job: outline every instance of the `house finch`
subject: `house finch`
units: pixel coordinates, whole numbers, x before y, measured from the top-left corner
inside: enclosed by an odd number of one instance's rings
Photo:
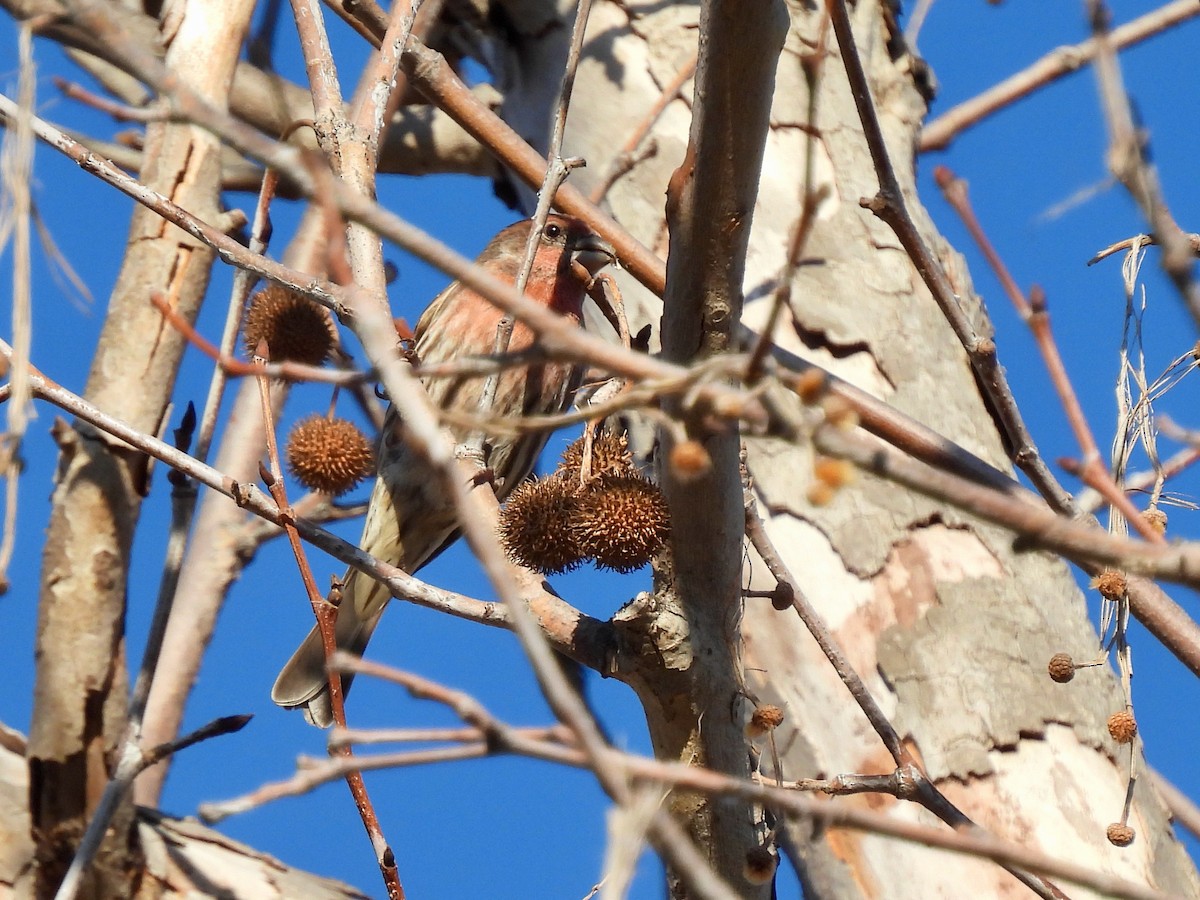
[[[407,444],[398,414],[389,408],[378,449],[378,472],[359,545],[366,551],[412,574],[455,539],[458,529],[453,502],[441,492],[427,462]],[[579,220],[551,214],[541,236],[525,295],[580,324],[587,285],[598,270],[614,259],[612,248]],[[426,365],[491,353],[502,313],[478,294],[456,282],[444,290],[423,313],[416,328],[416,355]],[[547,363],[506,370],[500,379],[492,411],[504,417],[562,412],[567,407],[581,376],[581,367],[566,363]],[[309,722],[324,728],[333,722],[320,632],[314,628],[278,676],[272,691],[273,702],[287,708],[302,707]],[[337,646],[361,655],[391,595],[382,584],[352,569],[346,576],[336,624]],[[529,475],[547,437],[543,433],[496,437],[487,456],[500,500]],[[516,283],[532,223],[526,220],[507,227],[495,236],[475,262],[503,281]],[[481,378],[426,378],[423,383],[433,402],[446,410],[476,413],[485,380]],[[533,332],[518,321],[512,333],[509,351],[526,350],[535,340]],[[455,440],[466,440],[468,429],[454,429]]]

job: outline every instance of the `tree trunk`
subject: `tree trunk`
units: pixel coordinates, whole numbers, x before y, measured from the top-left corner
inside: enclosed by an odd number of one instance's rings
[[[149,475],[146,458],[93,429],[61,423],[57,431],[62,454],[44,555],[36,650],[35,702],[29,748],[31,822],[39,861],[37,895],[51,896],[62,878],[114,764],[114,754],[125,732],[128,692],[125,647],[126,578],[133,533]],[[87,399],[136,428],[153,434],[159,432],[175,379],[184,340],[149,302],[154,293],[164,297],[185,319],[194,319],[207,287],[213,252],[140,205],[133,213],[128,247],[87,384]],[[165,61],[176,74],[210,102],[223,105],[253,4],[190,0],[176,8]],[[143,182],[208,222],[219,222],[219,142],[200,128],[163,121],[147,128]],[[89,876],[94,896],[131,896],[138,865],[131,801],[116,816]]]
[[[1105,840],[1106,825],[1121,819],[1130,752],[1109,739],[1104,720],[1124,705],[1108,669],[1089,669],[1068,686],[1051,683],[1045,665],[1058,650],[1091,659],[1098,645],[1081,595],[1062,561],[1044,554],[1014,552],[1011,535],[881,480],[864,475],[821,507],[806,498],[814,479],[811,447],[775,440],[749,439],[747,460],[769,533],[795,578],[935,783],[971,817],[1000,836],[1184,895],[1197,892],[1196,875],[1151,787],[1138,781],[1130,821],[1138,836],[1133,846],[1119,851]],[[801,207],[807,170],[811,194],[824,197],[775,337],[780,347],[818,363],[1007,472],[1012,468],[962,348],[891,230],[858,204],[879,188],[832,32],[822,36],[824,11],[790,3],[791,28],[775,76],[775,91],[744,281],[747,325],[762,327]],[[896,766],[797,617],[761,599],[746,599],[741,631],[750,697],[783,707],[787,719],[776,735],[785,780],[892,771]],[[597,4],[590,17],[591,52],[579,68],[564,154],[585,156],[589,166],[571,177],[585,192],[601,178],[617,150],[696,49],[697,6]],[[797,830],[791,835],[808,897],[959,897],[965,883],[980,897],[1008,894],[1018,882],[994,864],[856,832]],[[947,267],[976,329],[990,335],[988,319],[957,256],[937,234],[915,195],[913,146],[927,109],[914,63],[894,29],[890,8],[862,0],[853,9],[855,32],[892,157],[922,236]],[[658,150],[617,181],[606,197],[617,219],[649,246],[666,253],[666,186],[686,155],[692,90],[686,86],[650,131]],[[506,118],[517,123],[547,122],[561,57],[519,35],[511,39],[513,72],[504,88]],[[630,278],[620,279],[635,331],[648,322],[658,331],[663,308]],[[836,799],[909,819],[936,821],[915,805],[874,794]],[[653,689],[640,691],[653,735],[666,730],[673,704]],[[776,583],[754,554],[743,572],[743,587],[768,592]],[[687,657],[698,651],[685,635],[663,627],[654,646]],[[565,27],[535,31],[537,41],[567,40]],[[523,22],[544,22],[525,8]]]

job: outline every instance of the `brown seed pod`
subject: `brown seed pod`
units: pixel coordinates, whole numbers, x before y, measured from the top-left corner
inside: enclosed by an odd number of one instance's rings
[[[602,430],[596,434],[593,442],[590,474],[592,478],[636,475],[636,470],[624,434]],[[585,439],[581,436],[567,447],[562,455],[556,474],[578,483],[580,477]]]
[[[1135,835],[1135,831],[1129,825],[1122,823],[1112,823],[1107,827],[1106,832],[1107,839],[1115,846],[1122,847],[1128,846],[1133,842]]]
[[[286,449],[287,463],[296,479],[308,489],[336,496],[352,489],[373,470],[374,456],[371,444],[363,433],[352,423],[343,419],[331,419],[315,414],[298,422],[289,433]]]
[[[1106,570],[1091,580],[1090,586],[1096,589],[1106,599],[1113,601],[1121,600],[1127,592],[1127,580],[1123,573],[1113,570]]]
[[[1124,744],[1132,741],[1137,732],[1137,725],[1133,713],[1127,710],[1123,710],[1110,715],[1107,722],[1107,726],[1110,734],[1117,743]]]
[[[775,874],[778,862],[777,858],[769,846],[764,845],[750,849],[746,854],[743,875],[748,882],[758,885],[763,885],[769,883]]]
[[[755,708],[745,729],[747,736],[753,738],[762,736],[778,727],[784,721],[784,714],[782,709],[775,705],[765,704]]]
[[[1076,667],[1071,656],[1065,653],[1055,653],[1048,663],[1048,672],[1053,681],[1060,683],[1066,683],[1073,679]]]
[[[771,600],[773,608],[779,611],[784,611],[793,608],[795,599],[795,589],[789,582],[779,581],[771,593]]]
[[[334,347],[335,333],[333,324],[328,312],[312,301],[276,283],[271,283],[253,294],[247,311],[243,337],[248,353],[254,356],[260,341],[265,340],[269,348],[272,362],[291,361],[320,366],[327,358]]]
[[[581,492],[573,528],[579,547],[600,566],[622,572],[628,572],[647,564],[664,544],[670,532],[670,518],[665,498],[658,486],[639,476],[615,476],[602,479]]]
[[[576,568],[587,556],[580,548],[574,528],[579,502],[579,488],[573,483],[557,474],[546,478],[527,481],[517,487],[508,498],[500,514],[499,527],[501,541],[510,557],[517,563],[547,575],[557,574]]]

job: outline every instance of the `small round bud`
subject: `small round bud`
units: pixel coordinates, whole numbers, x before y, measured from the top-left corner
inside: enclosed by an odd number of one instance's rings
[[[1111,823],[1106,830],[1106,835],[1109,842],[1118,847],[1127,847],[1133,842],[1135,835],[1135,831],[1129,825],[1122,823]]]
[[[794,389],[802,401],[807,405],[814,405],[824,396],[828,387],[828,379],[826,373],[822,370],[814,367],[806,370],[798,376]]]
[[[276,283],[271,283],[254,294],[247,309],[243,338],[248,354],[257,355],[260,342],[265,341],[269,348],[271,361],[291,361],[313,365],[321,365],[333,350],[336,334],[332,320],[327,311],[312,301]]]
[[[761,885],[769,883],[774,876],[777,866],[777,857],[768,846],[760,846],[751,849],[747,852],[743,872],[745,879],[752,884]]]
[[[1090,586],[1097,590],[1106,599],[1112,601],[1121,600],[1127,593],[1127,580],[1123,573],[1113,570],[1106,570],[1091,580]]]
[[[332,419],[316,414],[299,421],[290,432],[286,447],[287,463],[297,481],[310,490],[336,496],[352,489],[373,470],[374,456],[371,444],[363,433],[352,423],[343,419]]]
[[[858,414],[846,400],[837,396],[827,396],[820,402],[827,422],[843,430],[850,430],[857,426],[859,421]]]
[[[696,480],[708,474],[712,468],[712,459],[708,452],[700,442],[693,440],[687,440],[676,444],[670,452],[669,463],[672,472],[681,480],[686,482]]]
[[[836,490],[852,482],[856,476],[856,469],[850,462],[843,460],[822,456],[818,456],[814,462],[814,474],[817,480]]]
[[[1120,744],[1130,743],[1133,739],[1137,732],[1136,721],[1132,712],[1125,710],[1113,714],[1108,718],[1107,725],[1110,734],[1115,741]]]
[[[1073,679],[1076,667],[1071,656],[1065,653],[1055,653],[1048,663],[1048,672],[1053,681],[1060,683],[1067,683]]]
[[[778,727],[784,721],[784,714],[782,709],[776,705],[766,704],[756,708],[751,715],[745,730],[748,737],[754,738],[762,736]]]
[[[819,507],[827,505],[833,500],[836,494],[836,490],[826,483],[821,481],[816,481],[809,485],[806,491],[806,498],[811,505]]]
[[[1167,529],[1168,519],[1166,513],[1157,508],[1150,508],[1141,512],[1142,517],[1159,535],[1165,535]]]

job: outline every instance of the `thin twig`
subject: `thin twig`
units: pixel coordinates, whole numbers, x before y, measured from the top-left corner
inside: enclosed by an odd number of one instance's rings
[[[802,792],[807,783],[793,782],[780,786],[751,779],[741,779],[703,767],[642,757],[609,748],[604,752],[609,763],[618,768],[632,784],[649,783],[685,790],[752,800],[813,824],[873,833],[989,859],[999,863],[1062,878],[1108,895],[1136,900],[1165,900],[1172,896],[1097,870],[1095,866],[1064,861],[997,837],[978,828],[955,831],[916,824],[872,810],[810,798]],[[337,662],[350,670],[384,674],[426,698],[442,703],[490,736],[488,742],[448,748],[343,759],[301,760],[295,776],[285,781],[263,785],[253,792],[231,800],[201,804],[200,815],[210,823],[254,809],[274,800],[303,794],[324,783],[343,777],[348,766],[355,765],[364,771],[475,758],[498,752],[513,753],[577,768],[591,768],[594,762],[584,750],[552,740],[537,739],[495,717],[474,698],[415,675],[340,655]],[[845,789],[834,793],[852,793],[856,779],[890,790],[897,782],[871,776],[844,776]],[[825,783],[833,789],[837,778]]]
[[[1092,29],[1095,52],[1093,63],[1109,138],[1108,162],[1110,171],[1124,186],[1141,210],[1162,250],[1161,267],[1175,286],[1194,321],[1200,324],[1200,288],[1193,277],[1194,259],[1190,241],[1172,217],[1164,198],[1155,168],[1149,160],[1147,142],[1144,130],[1136,126],[1130,100],[1125,90],[1115,47],[1109,25],[1109,12],[1102,0],[1085,0],[1085,6]]]
[[[535,150],[467,88],[440,54],[413,38],[402,61],[412,84],[470,134],[487,146],[492,153],[526,184],[535,189],[543,182],[548,165],[547,159]],[[624,268],[651,291],[660,297],[665,285],[665,263],[586,198],[577,188],[568,183],[560,187],[553,201],[556,208],[583,221],[612,244]]]
[[[637,162],[656,152],[657,148],[652,141],[642,148],[642,143],[668,106],[676,99],[682,89],[695,73],[699,52],[693,52],[674,76],[610,162],[603,175],[589,194],[589,200],[596,205],[601,203],[617,180],[633,168]]]
[[[805,138],[804,171],[801,193],[801,212],[791,232],[786,260],[771,299],[771,308],[766,321],[760,332],[746,369],[745,380],[753,385],[761,376],[763,362],[773,343],[774,330],[784,309],[790,310],[792,286],[822,203],[829,195],[829,185],[815,186],[815,168],[818,145],[817,105],[821,77],[827,56],[828,10],[824,10],[817,46],[802,58],[802,66],[807,85],[808,105],[804,134]]]
[[[1114,243],[1097,252],[1087,263],[1090,266],[1114,254],[1126,252],[1134,248],[1149,245],[1156,245],[1159,241],[1152,235],[1140,234]],[[1200,255],[1200,234],[1194,233],[1189,233],[1185,235],[1193,255]]]
[[[220,347],[217,358],[218,362],[231,358],[249,295],[255,279],[246,269],[237,268],[234,275]],[[207,461],[226,384],[227,369],[218,363],[211,377],[209,390],[203,410],[197,442],[196,457],[202,461]],[[270,205],[275,195],[278,177],[274,170],[268,169],[264,172],[255,211],[248,248],[254,254],[265,255],[270,237]]]
[[[1025,424],[1003,368],[997,358],[995,342],[989,337],[978,334],[938,261],[933,257],[910,215],[884,140],[867,79],[854,40],[845,0],[828,0],[840,52],[879,183],[879,190],[875,197],[860,202],[892,229],[943,315],[962,345],[979,383],[987,392],[1000,429],[1015,462],[1053,506],[1061,509],[1070,497],[1044,463]]]
[[[65,97],[79,102],[103,113],[118,121],[128,121],[144,123],[166,119],[167,111],[160,106],[136,107],[115,101],[109,98],[90,91],[79,84],[55,75],[51,80],[54,85]]]
[[[351,192],[366,198],[374,197],[379,142],[395,75],[399,67],[399,56],[412,26],[415,0],[393,4],[386,31],[374,63],[365,68],[351,120],[344,109],[336,68],[317,0],[291,0],[313,97],[317,137],[337,179]],[[350,221],[343,230],[331,229],[326,261],[336,280],[362,286],[374,302],[355,304],[355,312],[362,316],[359,337],[381,338],[379,325],[389,316],[380,236],[360,222]],[[390,899],[403,900],[404,894],[394,854],[385,837],[361,775],[346,781],[372,845]],[[327,660],[336,652],[336,606],[323,602],[308,572],[298,534],[285,522],[313,606]],[[344,697],[339,673],[329,672],[329,699],[335,724],[345,726]],[[284,509],[282,478],[277,475],[272,491]],[[329,186],[332,181],[320,168],[314,172],[320,187]],[[334,204],[321,203],[330,226]],[[342,241],[348,254],[349,272],[343,272]],[[352,755],[351,747],[334,751],[343,756]],[[372,360],[372,340],[363,341]],[[268,427],[268,448],[272,447],[272,431]],[[396,356],[392,346],[388,363]],[[264,377],[264,411],[267,411]]]
[[[562,145],[572,92],[591,6],[591,0],[578,0],[578,4],[567,58],[557,98],[548,154],[549,163],[537,196],[537,203],[526,242],[522,263],[515,282],[515,290],[521,294],[525,292],[554,199],[572,169],[586,164],[582,159],[564,159],[561,155]],[[498,322],[491,355],[498,356],[508,351],[516,319],[507,313]],[[501,376],[497,373],[488,376],[481,390],[477,409],[481,415],[489,415],[493,410]],[[484,465],[483,450],[487,435],[477,430],[468,440],[465,449]]]
[[[1082,464],[1072,467],[1088,486],[1096,490],[1133,525],[1144,538],[1153,542],[1162,542],[1166,538],[1148,522],[1116,483],[1105,465],[1052,333],[1047,302],[1043,291],[1035,284],[1027,299],[987,236],[969,201],[966,183],[945,166],[938,166],[934,173],[935,180],[947,201],[961,219],[1000,283],[1019,315],[1031,331],[1048,374],[1082,454]]]
[[[3,521],[0,533],[0,594],[8,588],[8,570],[16,544],[21,464],[21,446],[28,425],[32,396],[29,380],[32,340],[31,233],[34,142],[34,119],[36,72],[33,57],[33,32],[30,23],[21,24],[18,37],[19,77],[15,126],[7,136],[0,151],[0,184],[11,205],[0,225],[0,252],[11,234],[13,243],[11,320],[13,353],[9,369],[9,394],[5,433],[0,439],[0,470],[5,482]]]
[[[917,759],[905,744],[858,674],[851,665],[817,611],[809,602],[772,542],[760,517],[752,490],[747,486],[744,492],[746,508],[746,532],[753,546],[781,587],[786,587],[793,608],[892,756],[898,767],[895,773],[885,776],[841,776],[832,783],[808,787],[830,793],[886,792],[901,799],[915,801],[956,830],[978,830],[978,826],[942,793],[928,777]],[[1053,885],[1030,885],[1036,891],[1046,890],[1050,896],[1057,896]],[[1004,865],[1018,879],[1028,882],[1027,874]]]
[[[1072,46],[1061,47],[1049,53],[1022,71],[1010,77],[975,97],[952,108],[924,126],[918,144],[920,152],[944,149],[960,134],[989,116],[1050,83],[1087,65],[1097,55],[1097,41],[1093,38]],[[1192,0],[1175,0],[1113,30],[1108,37],[1114,50],[1124,50],[1200,14],[1200,6]]]
[[[326,383],[338,386],[348,386],[368,381],[371,373],[348,369],[335,370],[286,360],[280,363],[265,362],[262,366],[235,358],[227,350],[215,346],[196,330],[194,326],[181,316],[168,301],[157,293],[150,295],[150,302],[160,311],[171,326],[181,333],[188,342],[215,362],[218,370],[228,376],[238,378],[258,375],[260,371],[270,378],[286,381]],[[198,445],[197,458],[204,459],[207,455],[201,453]]]
[[[794,609],[898,766],[917,769],[917,762],[844,654],[817,611],[809,602],[774,546],[759,515],[753,491],[748,485],[744,490],[747,537],[780,587],[787,589],[784,598],[791,597],[788,606]]]

